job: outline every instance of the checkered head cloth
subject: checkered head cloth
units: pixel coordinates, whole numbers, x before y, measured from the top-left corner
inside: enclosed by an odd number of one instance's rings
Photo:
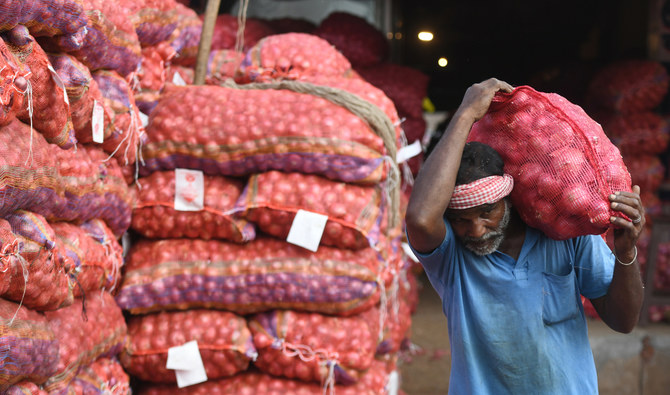
[[[507,173],[502,176],[490,176],[474,181],[470,183],[456,186],[452,195],[448,209],[466,209],[478,206],[484,204],[489,204],[497,202],[511,193],[514,184],[512,176]]]

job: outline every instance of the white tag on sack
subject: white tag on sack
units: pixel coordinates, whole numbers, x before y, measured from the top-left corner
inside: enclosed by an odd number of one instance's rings
[[[423,151],[420,140],[416,140],[415,142],[398,150],[396,155],[396,159],[397,163],[402,163],[420,154]]]
[[[316,252],[320,243],[326,223],[328,219],[328,216],[303,210],[298,210],[294,219],[287,238],[287,242],[294,244],[307,249],[313,252]]]
[[[419,263],[419,261],[416,256],[411,249],[411,248],[408,243],[404,243],[403,241],[402,245],[402,248],[405,254],[412,260],[417,263]]]
[[[68,98],[66,89],[60,77],[50,63],[48,66],[48,70],[51,72],[52,78],[58,87],[62,89],[65,103],[69,106],[69,100]]]
[[[104,140],[104,109],[102,105],[95,99],[92,114],[92,122],[91,120],[92,128],[92,134],[93,142],[102,144]]]
[[[397,395],[400,387],[400,377],[397,371],[394,371],[389,374],[386,385],[387,395]]]
[[[183,86],[187,85],[183,78],[182,77],[178,72],[175,72],[172,79],[173,84],[174,84],[178,86]]]
[[[194,340],[179,346],[169,348],[167,357],[166,368],[175,371],[178,387],[181,388],[207,381],[207,377],[203,362],[198,348],[197,341]]]
[[[143,113],[144,112],[139,112],[139,116],[142,126],[146,128],[148,126],[149,122],[149,116]]]
[[[204,177],[202,171],[185,169],[175,169],[175,192],[174,209],[180,211],[201,211],[204,207]]]

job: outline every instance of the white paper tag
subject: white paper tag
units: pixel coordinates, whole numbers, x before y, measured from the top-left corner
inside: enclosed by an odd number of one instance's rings
[[[307,249],[311,251],[316,252],[320,243],[326,223],[328,219],[328,216],[303,210],[298,210],[294,219],[287,238],[287,242],[294,244]]]
[[[173,84],[174,84],[178,86],[183,86],[187,85],[183,78],[182,77],[178,72],[175,72],[172,79]]]
[[[419,261],[416,256],[411,249],[411,248],[408,243],[402,243],[402,248],[406,255],[415,262],[418,263],[419,263]]]
[[[64,99],[65,103],[69,105],[69,100],[68,98],[66,89],[60,77],[52,66],[53,65],[49,64],[48,69],[51,73],[53,79],[57,86],[63,90]]]
[[[423,151],[420,140],[416,140],[415,142],[398,150],[396,155],[396,159],[397,163],[402,163],[420,154]]]
[[[198,348],[197,341],[193,340],[180,346],[172,347],[168,349],[168,355],[166,365],[166,369],[175,370],[178,388],[181,388],[207,381],[207,377],[203,362]]]
[[[175,192],[174,209],[180,211],[201,211],[204,207],[204,177],[202,171],[185,169],[175,169],[175,175],[176,179],[175,186]]]
[[[92,113],[92,132],[93,142],[102,144],[104,140],[104,109],[102,105],[95,100]]]
[[[149,116],[141,112],[139,112],[139,116],[142,126],[146,128],[148,126],[149,120]]]
[[[386,385],[387,395],[397,395],[400,388],[400,377],[397,371],[394,371],[389,374]]]

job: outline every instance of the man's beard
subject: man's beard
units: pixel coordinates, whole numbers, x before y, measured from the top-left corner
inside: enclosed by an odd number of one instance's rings
[[[510,221],[510,208],[507,201],[505,199],[505,212],[498,225],[493,231],[489,232],[478,238],[472,237],[462,237],[461,240],[465,247],[477,255],[482,256],[490,254],[497,250],[504,239],[505,235],[504,233]]]

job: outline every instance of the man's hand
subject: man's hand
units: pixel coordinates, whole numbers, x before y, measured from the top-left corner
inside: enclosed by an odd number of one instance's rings
[[[501,91],[509,93],[513,92],[513,87],[507,83],[494,78],[491,78],[482,82],[473,85],[467,89],[461,104],[457,111],[460,115],[472,118],[473,123],[481,118],[485,115],[496,92]]]
[[[640,197],[640,187],[636,185],[632,187],[633,192],[617,192],[609,196],[610,203],[612,209],[625,215],[628,219],[616,216],[611,217],[610,221],[615,225],[614,232],[614,241],[615,253],[619,260],[626,262],[631,261],[634,257],[635,253],[634,248],[646,222],[644,209]]]

